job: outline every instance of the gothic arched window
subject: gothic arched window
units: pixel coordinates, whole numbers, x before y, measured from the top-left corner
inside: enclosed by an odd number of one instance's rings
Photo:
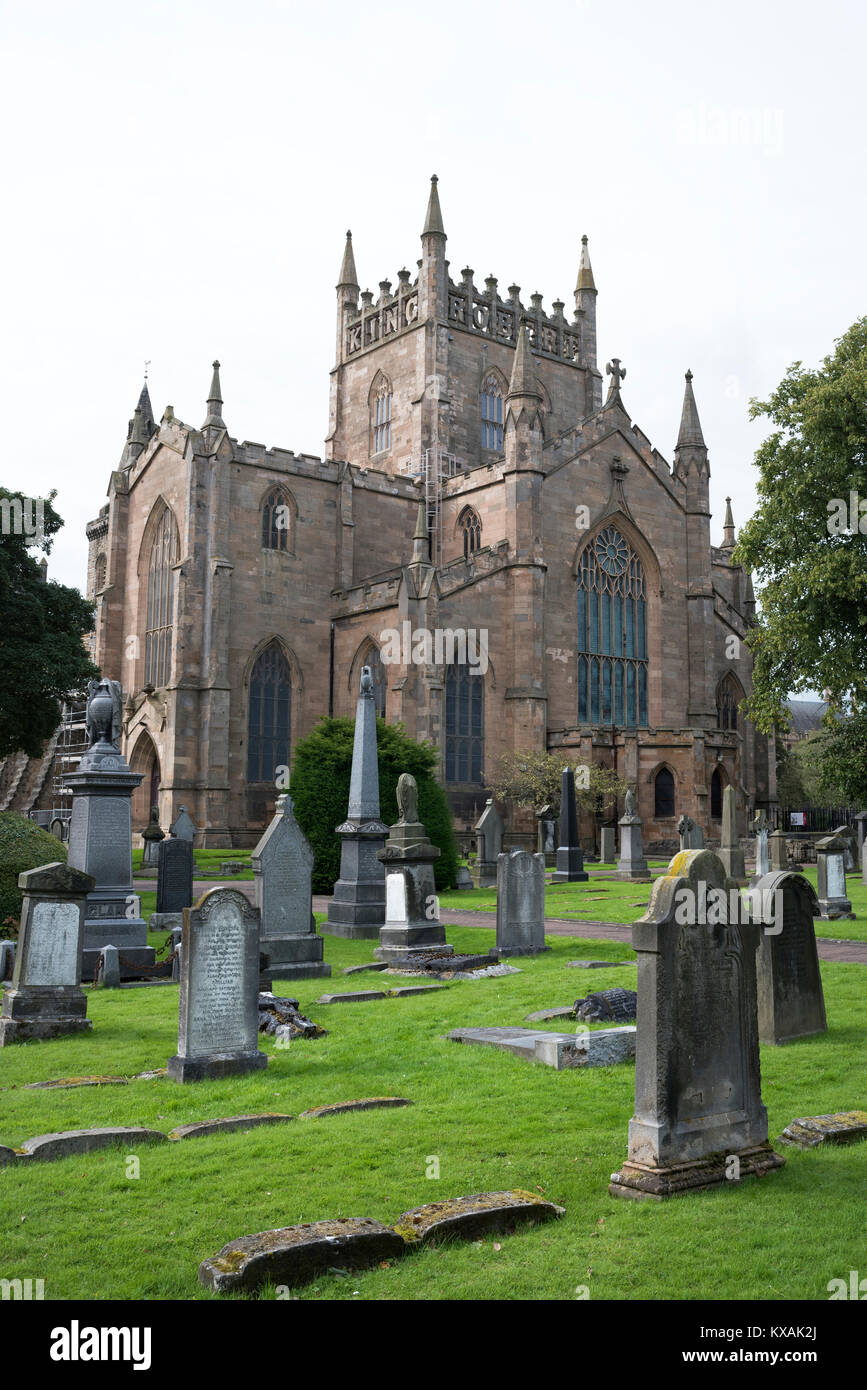
[[[586,547],[581,558],[577,591],[578,663],[578,722],[629,727],[648,726],[647,693],[646,586],[642,563],[622,535],[613,525],[605,527]]]
[[[728,673],[718,685],[717,700],[718,728],[738,732],[738,706],[743,694],[736,680],[732,675]]]
[[[390,449],[391,441],[392,386],[388,379],[381,375],[372,402],[372,452],[376,454]]]
[[[490,373],[482,384],[481,393],[481,440],[482,448],[501,452],[503,447],[503,402],[502,389],[496,373]]]
[[[262,548],[286,551],[291,550],[290,537],[292,518],[292,507],[285,493],[280,488],[276,488],[269,493],[264,502],[262,510]]]
[[[105,586],[107,573],[107,557],[102,553],[97,556],[95,568],[95,591],[98,592]]]
[[[386,718],[387,682],[386,666],[383,664],[380,652],[375,643],[371,642],[365,652],[361,664],[370,668],[374,691],[376,713],[382,718]]]
[[[467,559],[480,548],[481,540],[481,520],[473,508],[467,506],[462,511],[459,518],[458,524],[463,536],[463,543],[464,557]]]
[[[672,772],[666,768],[661,768],[657,773],[654,783],[654,815],[655,819],[673,818],[675,814],[675,784]]]
[[[144,684],[159,688],[167,684],[171,675],[174,574],[173,567],[178,558],[178,534],[174,516],[165,504],[156,524],[150,552],[148,573],[145,648],[145,677]]]
[[[257,658],[250,677],[248,732],[247,780],[251,783],[267,783],[274,782],[277,768],[289,766],[291,718],[291,672],[285,655],[278,642],[272,642]]]
[[[445,685],[445,782],[482,785],[484,745],[484,676],[472,674],[468,664],[449,664],[446,670]]]
[[[714,819],[721,819],[722,815],[723,791],[723,785],[721,773],[718,768],[714,770],[711,781],[711,817]]]

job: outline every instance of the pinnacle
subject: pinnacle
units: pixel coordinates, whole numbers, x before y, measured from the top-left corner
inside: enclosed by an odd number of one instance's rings
[[[431,235],[439,235],[446,238],[437,188],[438,177],[434,174],[431,178],[431,187],[422,236]]]

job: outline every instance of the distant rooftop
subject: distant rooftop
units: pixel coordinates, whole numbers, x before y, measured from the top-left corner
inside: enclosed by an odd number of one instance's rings
[[[790,699],[785,702],[792,716],[792,721],[790,733],[803,737],[819,728],[822,720],[829,707],[827,701],[812,699]]]

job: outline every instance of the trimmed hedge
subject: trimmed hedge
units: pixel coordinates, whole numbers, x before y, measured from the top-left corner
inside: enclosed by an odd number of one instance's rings
[[[313,891],[330,894],[339,875],[341,840],[334,830],[347,816],[354,733],[354,719],[325,717],[295,749],[289,790],[297,819],[314,850]],[[442,851],[434,866],[436,887],[441,890],[455,886],[459,860],[450,811],[445,794],[435,776],[437,756],[434,747],[411,740],[401,725],[387,724],[377,717],[377,739],[381,816],[388,825],[398,820],[396,788],[400,774],[409,773],[417,779],[419,796],[419,816],[432,843]]]
[[[66,862],[67,846],[28,818],[14,813],[0,813],[0,938],[16,938],[18,929],[4,925],[8,916],[20,920],[23,896],[18,887],[18,877],[21,872],[52,862]]]

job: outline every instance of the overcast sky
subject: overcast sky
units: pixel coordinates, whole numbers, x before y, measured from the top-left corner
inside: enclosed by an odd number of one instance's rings
[[[453,277],[465,264],[523,289],[572,306],[581,234],[587,233],[597,285],[600,366],[616,354],[625,364],[624,405],[670,461],[680,416],[684,371],[690,366],[711,461],[712,536],[719,542],[726,494],[740,524],[755,502],[752,458],[764,428],[747,420],[748,398],[769,393],[793,359],[816,363],[866,307],[864,77],[867,7],[860,3],[697,3],[575,0],[299,4],[294,0],[140,0],[136,3],[2,3],[2,219],[4,484],[40,495],[55,486],[64,522],[49,565],[53,578],[84,586],[86,551],[83,525],[100,510],[150,358],[150,388],[157,417],[168,402],[189,424],[202,424],[212,358],[221,359],[225,422],[235,437],[322,454],[335,336],[335,293],[345,230],[351,226],[362,289],[416,265],[430,174],[437,172]]]

